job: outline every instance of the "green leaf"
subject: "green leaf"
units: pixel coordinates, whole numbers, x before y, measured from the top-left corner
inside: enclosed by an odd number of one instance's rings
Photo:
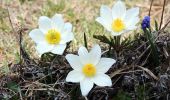
[[[8,84],[7,82],[7,87],[12,90],[16,92],[19,92],[20,87],[19,86],[16,82],[9,82]]]
[[[87,49],[88,49],[87,40],[86,34],[84,32],[84,44]]]
[[[93,35],[94,38],[100,40],[100,42],[102,42],[110,45],[111,43],[110,39],[109,39],[104,35]]]
[[[16,63],[20,63],[21,61],[20,56],[18,51],[16,54],[15,52],[15,61]]]
[[[10,69],[9,69],[7,61],[5,61],[4,63],[3,61],[3,65],[4,66],[0,67],[0,73],[7,75],[10,71]]]
[[[136,87],[138,88],[136,89],[137,93],[137,97],[138,99],[136,100],[145,100],[143,99],[147,97],[146,96],[147,90],[145,90],[145,87],[140,85]]]
[[[116,96],[113,97],[112,100],[132,100],[132,99],[128,94],[128,93],[122,90],[119,90]]]
[[[159,31],[158,24],[156,20],[155,21],[155,30],[158,31]]]
[[[152,53],[152,57],[154,61],[154,64],[157,66],[159,66],[159,61],[158,52],[155,42],[154,43],[155,40],[151,32],[152,31],[148,29],[143,32],[146,34],[146,35],[149,41],[151,48],[152,52],[150,53]]]
[[[115,41],[113,45],[118,46],[116,47],[120,47],[121,43],[121,36],[114,36],[114,39]]]
[[[55,57],[57,55],[50,52],[48,52],[41,55],[41,61],[45,62],[49,62],[53,60]]]

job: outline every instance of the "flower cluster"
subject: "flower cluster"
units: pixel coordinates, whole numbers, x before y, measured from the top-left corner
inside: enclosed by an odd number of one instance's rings
[[[73,70],[69,72],[66,78],[66,82],[80,83],[80,88],[83,96],[87,96],[88,94],[95,84],[99,86],[112,86],[112,82],[110,77],[109,76],[105,74],[112,66],[116,61],[116,60],[109,58],[105,58],[101,57],[101,50],[100,46],[97,44],[92,47],[92,48],[90,52],[84,47],[80,47],[78,51],[78,55],[70,54],[66,54],[66,58],[68,62],[73,69]],[[74,36],[72,30],[72,24],[68,22],[64,22],[63,18],[61,14],[57,14],[50,18],[49,18],[45,16],[40,17],[38,22],[39,26],[37,29],[32,30],[29,34],[32,39],[36,44],[36,49],[40,55],[49,52],[60,55],[62,55],[64,51],[66,48],[66,44],[74,39]],[[139,8],[133,8],[126,10],[126,8],[125,4],[121,1],[117,1],[111,10],[109,7],[102,5],[100,9],[100,16],[95,20],[105,27],[107,29],[106,30],[110,32],[113,36],[117,36],[134,29],[136,28],[136,25],[139,21]],[[145,18],[142,24],[143,28],[148,27],[148,18]]]
[[[114,59],[108,58],[101,58],[101,49],[99,45],[95,45],[89,53],[85,47],[80,47],[78,51],[78,54],[79,56],[71,54],[66,55],[66,58],[67,60],[70,64],[73,69],[67,76],[66,81],[69,82],[80,82],[80,86],[82,94],[82,95],[86,96],[92,88],[94,84],[94,83],[99,86],[111,86],[112,84],[111,80],[109,76],[105,74],[109,69],[116,61]]]
[[[143,30],[146,30],[146,28],[150,28],[150,17],[149,16],[145,16],[143,20],[141,25]]]
[[[105,27],[107,31],[112,32],[110,33],[114,36],[122,35],[120,34],[127,32],[131,30],[134,30],[136,27],[136,25],[139,21],[139,16],[138,18],[139,13],[139,9],[138,7],[134,8],[133,8],[126,10],[126,7],[124,3],[120,1],[117,1],[115,5],[114,5],[111,10],[108,6],[102,5],[100,9],[100,17],[99,17],[95,20]]]
[[[71,41],[72,39],[73,41],[74,36],[72,32],[72,24],[67,22],[68,23],[64,23],[64,21],[61,14],[55,14],[51,19],[45,16],[41,16],[38,23],[40,28],[32,30],[29,34],[31,38],[35,41],[36,45],[36,49],[39,53],[41,55],[48,52],[53,52],[51,53],[62,55],[66,47],[66,43]]]

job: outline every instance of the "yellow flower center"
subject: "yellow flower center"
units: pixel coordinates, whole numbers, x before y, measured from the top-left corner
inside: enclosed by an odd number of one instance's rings
[[[94,65],[92,64],[86,64],[83,68],[82,70],[85,75],[85,76],[90,77],[94,76],[96,73],[96,69]]]
[[[119,32],[125,29],[125,25],[123,21],[119,18],[115,19],[112,23],[112,27],[113,31],[118,32]]]
[[[46,41],[50,44],[58,44],[60,42],[61,38],[61,36],[59,32],[54,29],[51,29],[50,31],[49,29],[45,36]]]

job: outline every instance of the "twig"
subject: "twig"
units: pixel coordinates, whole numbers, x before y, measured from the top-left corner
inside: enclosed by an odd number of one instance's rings
[[[20,98],[22,100],[24,100],[22,96],[21,90],[19,88],[19,92]]]
[[[43,79],[52,74],[54,73],[50,73],[37,80],[35,81],[37,82]],[[54,71],[54,72],[58,72],[56,71],[64,69],[67,67],[62,67],[64,68],[60,68]]]
[[[85,100],[89,100],[88,99],[85,95],[84,99],[85,97]]]
[[[169,58],[169,54],[165,47],[163,47],[163,50],[165,58],[168,59]]]
[[[132,67],[127,67],[123,69],[119,69],[114,72],[110,74],[111,79],[112,78],[118,74],[119,74],[123,71],[128,69]]]
[[[151,54],[151,51],[150,51],[145,60],[141,65],[142,66],[144,66],[146,63],[148,59]]]
[[[154,0],[152,0],[150,5],[149,14],[148,15],[150,16],[153,3]]]
[[[119,74],[127,74],[137,72],[141,72],[143,70],[133,70],[131,71],[118,73]]]
[[[146,91],[145,88],[145,82],[143,77],[142,76],[143,85],[143,89],[144,89],[143,93],[144,97],[143,100],[146,100],[145,95],[146,95],[145,92]],[[144,70],[143,73],[144,74],[145,74]]]
[[[159,25],[159,30],[160,30],[162,25],[164,13],[166,0],[164,0],[163,8],[161,18],[160,27]]]
[[[146,42],[141,45],[137,48],[134,50],[136,51],[140,49],[142,47],[150,41],[148,39]],[[154,42],[156,42],[159,36],[159,34],[158,35],[155,39]],[[157,32],[158,33],[162,32],[163,30],[162,29]],[[153,38],[154,37],[150,38],[153,39]]]
[[[38,89],[40,88],[36,89],[20,89],[23,91],[27,90],[31,90],[44,91],[48,91],[51,90],[49,91],[61,92],[59,90],[55,90],[52,88],[44,88]]]
[[[22,59],[22,32],[20,30],[19,35],[19,41],[20,53],[20,62]]]
[[[123,75],[119,76],[116,80],[117,81],[113,81],[115,82],[111,85],[114,86],[115,85],[122,76]]]
[[[145,49],[146,50],[142,52],[142,54],[138,57],[139,61],[141,57],[149,50],[150,46],[150,45]]]
[[[9,11],[9,8],[7,8],[8,18],[10,22],[11,26],[12,29],[14,33],[17,33],[14,28],[12,22]]]
[[[156,80],[159,80],[159,78],[155,75],[147,68],[145,68],[141,66],[136,66],[139,68],[145,71],[146,72]]]
[[[164,26],[161,30],[163,31],[168,25],[170,23],[170,19]]]
[[[55,86],[58,82],[60,78],[61,80],[62,77],[63,76],[59,77],[59,79],[55,82],[52,87],[55,88]]]

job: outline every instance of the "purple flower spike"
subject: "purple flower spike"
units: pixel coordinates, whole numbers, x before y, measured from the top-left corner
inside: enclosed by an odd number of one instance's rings
[[[146,28],[150,28],[150,16],[145,16],[143,20],[141,25],[143,30],[146,30]]]

